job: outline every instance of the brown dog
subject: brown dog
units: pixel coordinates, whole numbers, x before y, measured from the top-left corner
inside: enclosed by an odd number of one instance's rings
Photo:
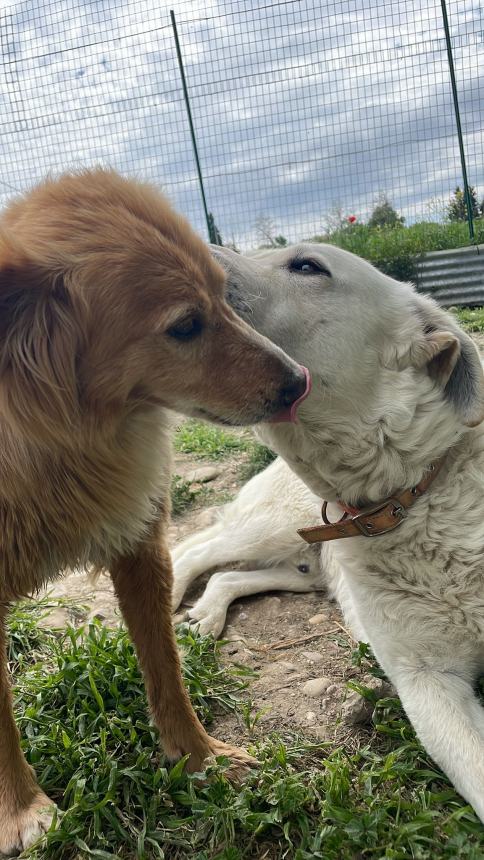
[[[9,602],[33,592],[65,569],[88,566],[109,570],[145,676],[149,702],[166,754],[173,758],[190,753],[189,768],[196,771],[210,754],[229,754],[237,769],[250,760],[246,753],[209,738],[193,712],[183,684],[171,618],[171,565],[165,538],[169,505],[170,453],[168,408],[233,424],[251,424],[271,418],[290,406],[307,390],[304,372],[275,346],[246,327],[224,301],[224,275],[198,237],[154,189],[123,179],[113,172],[98,170],[50,180],[10,206],[0,223],[0,852],[8,853],[27,847],[50,825],[53,805],[39,788],[21,752],[13,716],[5,652],[5,618]]]

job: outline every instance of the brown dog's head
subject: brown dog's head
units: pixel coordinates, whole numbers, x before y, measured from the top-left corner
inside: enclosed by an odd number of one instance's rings
[[[203,416],[230,424],[250,424],[270,419],[295,402],[307,390],[303,370],[275,346],[244,324],[227,305],[224,298],[225,275],[201,240],[155,189],[123,178],[111,171],[93,170],[49,180],[9,206],[0,224],[0,409],[6,419],[24,431],[43,436],[74,431],[90,419],[111,421],[142,405],[157,404],[191,415]]]

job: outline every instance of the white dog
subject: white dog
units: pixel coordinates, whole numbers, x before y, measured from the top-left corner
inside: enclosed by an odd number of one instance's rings
[[[281,456],[307,487],[298,497],[300,485],[278,461],[258,480],[273,497],[267,511],[283,504],[289,521],[293,502],[293,529],[314,525],[320,500],[327,500],[329,520],[339,520],[344,508],[362,510],[375,504],[380,510],[359,517],[365,528],[347,527],[358,535],[322,544],[322,567],[356,637],[370,643],[379,662],[395,686],[423,744],[484,822],[484,712],[473,690],[476,677],[484,668],[484,424],[484,379],[477,350],[452,317],[405,284],[398,283],[355,256],[331,246],[308,244],[247,258],[221,248],[215,252],[229,275],[229,297],[237,312],[311,371],[314,390],[299,410],[299,424],[265,425],[258,436]],[[287,563],[287,555],[299,562],[298,542],[269,515],[261,530],[279,567],[266,576],[264,588],[273,588],[276,575],[285,576],[288,589],[303,581]],[[255,527],[249,511],[245,521],[233,527],[234,551],[225,561],[248,556],[240,551],[240,540]],[[187,561],[188,547],[177,555],[178,599],[196,567]],[[211,542],[204,552],[198,566],[219,563]],[[369,535],[393,516],[396,527],[383,534]],[[414,504],[399,504],[403,490]]]

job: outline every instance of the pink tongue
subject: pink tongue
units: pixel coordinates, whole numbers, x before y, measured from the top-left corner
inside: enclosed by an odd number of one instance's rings
[[[304,392],[297,400],[293,402],[291,406],[275,415],[270,419],[270,423],[297,422],[297,410],[299,406],[308,396],[311,391],[312,385],[311,377],[308,369],[303,366],[301,366],[306,378],[306,387]]]

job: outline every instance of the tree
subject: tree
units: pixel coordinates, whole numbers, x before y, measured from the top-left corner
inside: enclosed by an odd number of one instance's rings
[[[260,243],[259,247],[264,248],[271,248],[284,247],[288,244],[286,238],[282,235],[275,235],[276,231],[276,226],[272,218],[268,216],[260,215],[256,220],[253,225]]]
[[[333,233],[347,226],[347,222],[344,207],[338,203],[334,203],[327,213],[322,217],[323,228],[326,235],[329,236]]]
[[[467,209],[467,204],[464,191],[458,186],[457,186],[451,198],[447,207],[447,216],[450,222],[466,221],[468,216]],[[478,204],[476,191],[474,187],[469,186],[469,191],[471,206],[471,213],[473,218],[478,218],[480,213]]]
[[[208,226],[209,238],[211,243],[222,246],[223,242],[221,234],[215,222],[214,216],[210,211],[208,214]]]
[[[405,219],[401,215],[400,217],[385,194],[381,194],[378,199],[368,222],[368,227],[392,227],[403,226]]]
[[[253,225],[257,235],[258,240],[262,245],[264,247],[274,247],[275,245],[274,236],[276,229],[273,219],[268,216],[259,215]]]

